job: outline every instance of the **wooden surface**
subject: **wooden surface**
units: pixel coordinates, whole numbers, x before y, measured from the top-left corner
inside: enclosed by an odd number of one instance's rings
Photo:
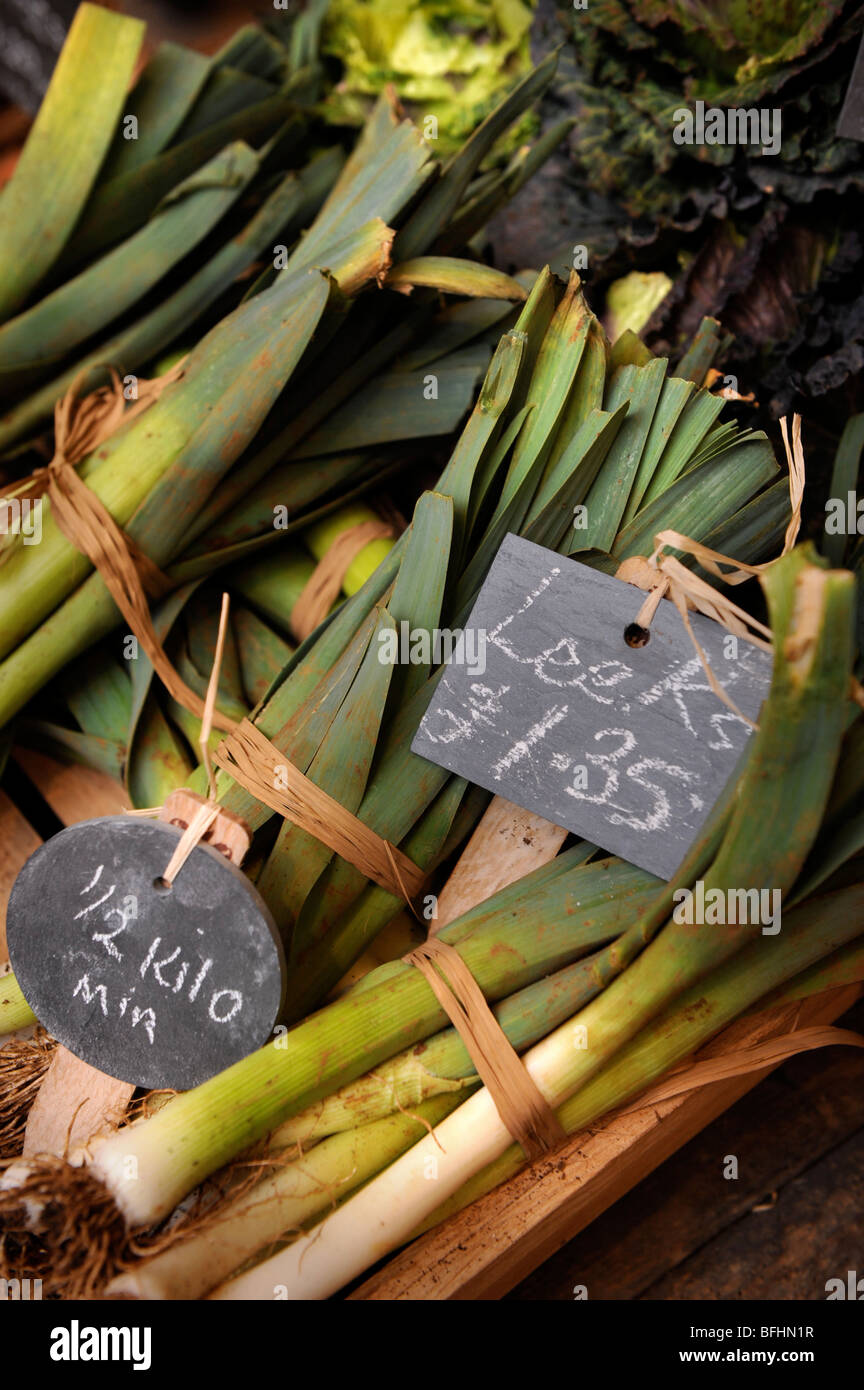
[[[567,831],[499,796],[494,796],[439,896],[437,917],[430,925],[429,934],[434,935],[461,914],[555,857],[567,837]]]
[[[766,1069],[701,1088],[645,1109],[611,1118],[586,1134],[574,1136],[561,1151],[529,1168],[409,1246],[350,1295],[353,1300],[499,1299],[575,1236],[769,1073]],[[798,1027],[830,1022],[852,1005],[861,990],[856,985],[804,1000],[798,1013]],[[752,1039],[752,1021],[742,1018],[705,1049],[706,1053],[747,1045]],[[783,1008],[764,1036],[787,1029],[790,1011]]]
[[[47,1073],[28,1115],[23,1150],[23,1156],[49,1153],[63,1156],[103,1129],[116,1128],[125,1111],[135,1089],[133,1085],[105,1075],[78,1058],[61,1045],[56,1048]]]
[[[19,870],[27,859],[40,846],[41,838],[2,789],[0,789],[0,838],[2,845],[0,856],[0,963],[8,959],[5,929],[6,907],[11,889]]]
[[[75,764],[63,764],[41,753],[28,749],[16,748],[13,755],[18,765],[33,784],[63,825],[71,825],[81,820],[118,813],[128,808],[131,804],[122,786],[104,773]]]

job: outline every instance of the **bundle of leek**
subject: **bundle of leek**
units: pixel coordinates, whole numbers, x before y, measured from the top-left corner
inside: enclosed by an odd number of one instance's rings
[[[850,793],[862,794],[860,763],[853,789],[845,756],[860,733],[860,717],[849,731],[848,678],[852,660],[853,576],[825,570],[801,549],[769,568],[764,579],[775,632],[775,676],[748,763],[672,884],[656,888],[630,929],[601,952],[549,982],[549,995],[581,972],[582,994],[571,1017],[557,1029],[549,1011],[538,1027],[548,1033],[523,1059],[569,1133],[582,1128],[639,1092],[766,993],[792,978],[791,994],[808,992],[807,967],[828,956],[842,978],[859,978],[862,885],[830,880],[844,861],[861,849],[862,831],[838,849],[836,828],[845,818]],[[290,1119],[271,1137],[271,1146],[316,1144],[228,1206],[209,1227],[121,1275],[113,1287],[155,1297],[199,1296],[230,1271],[286,1240],[340,1199],[348,1200],[300,1239],[219,1289],[216,1298],[272,1298],[276,1287],[299,1299],[331,1294],[408,1236],[506,1178],[524,1162],[484,1089],[460,1106],[464,1088],[479,1084],[450,1030]],[[681,927],[670,916],[673,889],[700,877],[714,888],[745,882],[793,890],[793,907],[778,938],[756,936],[748,927]],[[477,910],[502,914],[542,893],[544,884],[591,871],[567,868],[572,851]],[[518,1048],[531,1042],[528,1000],[534,988],[498,1010],[502,1025]],[[123,1201],[112,1154],[122,1147],[118,1137],[93,1145],[93,1166]],[[151,1162],[157,1127],[170,1134],[171,1105],[150,1129],[144,1153]],[[360,1001],[376,988],[373,975],[354,993]],[[347,1194],[390,1164],[353,1199]],[[406,1118],[403,1108],[420,1103],[417,1114]],[[433,1164],[436,1182],[423,1180]],[[437,1127],[423,1138],[424,1121]]]
[[[0,448],[7,450],[36,433],[61,395],[83,373],[93,386],[115,365],[134,397],[138,372],[171,345],[185,345],[199,320],[209,329],[188,354],[181,378],[81,464],[79,473],[137,545],[179,585],[285,539],[274,527],[274,507],[295,522],[393,469],[399,461],[380,450],[398,440],[450,433],[465,412],[490,351],[478,338],[527,293],[518,282],[475,262],[427,254],[463,209],[466,241],[477,228],[470,212],[475,176],[499,137],[549,84],[556,64],[549,60],[523,79],[444,169],[389,96],[381,99],[347,161],[335,148],[294,169],[301,134],[312,117],[295,112],[306,38],[279,55],[263,32],[241,34],[209,65],[181,50],[156,53],[130,98],[142,138],[125,142],[119,110],[141,26],[84,4],[0,212],[0,258],[11,266],[0,334],[0,392],[16,399],[0,426]],[[4,724],[49,678],[117,624],[118,613],[92,566],[61,533],[44,498],[38,548],[8,536],[0,568],[0,720]],[[80,92],[120,35],[125,45],[100,104],[80,103]],[[359,390],[372,390],[368,429],[347,454],[344,405]],[[256,64],[286,80],[289,93],[244,106],[259,80]],[[467,314],[450,298],[431,354],[422,351],[438,293],[468,297]],[[17,256],[20,237],[38,239],[46,206],[54,217],[45,255]],[[564,127],[536,144],[522,170],[527,179],[565,131]],[[381,372],[400,353],[410,363],[410,349],[421,361],[412,371]],[[80,158],[65,164],[68,142],[57,130],[84,142]],[[422,394],[430,362],[441,389]],[[374,306],[353,301],[374,286]],[[260,269],[250,288],[237,281]]]
[[[545,272],[535,284],[516,331],[502,338],[476,408],[435,492],[420,499],[411,528],[363,588],[301,646],[255,719],[286,755],[425,866],[434,865],[465,832],[465,784],[411,755],[407,748],[435,680],[411,668],[394,675],[395,709],[387,721],[390,673],[367,654],[374,633],[407,612],[437,626],[447,591],[454,616],[466,610],[503,533],[511,526],[566,550],[579,548],[571,526],[573,505],[588,495],[595,547],[582,555],[599,564],[598,539],[619,555],[650,550],[655,530],[670,523],[703,539],[723,535],[730,501],[740,505],[736,554],[757,558],[780,539],[789,504],[776,485],[760,492],[777,470],[767,440],[711,424],[723,405],[682,375],[667,378],[664,361],[607,361],[607,346],[574,281],[566,291]],[[134,1135],[141,1171],[154,1181],[125,1183],[110,1139],[92,1146],[92,1173],[107,1182],[130,1227],[146,1227],[164,1218],[189,1189],[267,1132],[441,1027],[445,1015],[414,968],[393,963],[235,1068],[174,1102],[152,1119],[123,1131],[124,1153]],[[576,849],[445,930],[491,999],[505,998],[552,971],[566,971],[562,996],[577,1010],[615,977],[668,915],[671,892],[627,865],[592,866]],[[294,944],[293,1017],[303,1014],[302,995],[316,1000],[401,905],[288,823],[284,825],[257,880]],[[412,1101],[417,1062],[409,1059],[363,1087]],[[727,822],[719,816],[683,873],[687,882],[714,860]],[[269,815],[237,786],[222,784],[221,797],[259,828]],[[535,1010],[535,1023],[514,1034],[524,1047],[560,1021],[547,1000]],[[597,883],[609,909],[600,936],[586,936],[586,907],[596,922]],[[848,662],[840,633],[828,666],[838,681]],[[802,815],[801,843],[817,829],[821,806]],[[453,1039],[442,1052],[443,1079],[460,1081],[453,1073]],[[539,915],[514,919],[505,904],[535,904]],[[640,923],[614,945],[603,945],[619,934],[635,907]],[[320,1134],[305,1116],[287,1138]],[[768,854],[758,873],[770,881],[775,865]],[[580,956],[599,945],[601,954],[579,969]],[[837,718],[832,707],[823,727],[832,738]],[[320,918],[325,930],[309,938],[309,925]],[[621,487],[622,471],[639,498]],[[517,1019],[528,998],[511,1004]],[[833,578],[828,592],[846,593]]]
[[[719,340],[710,321],[672,375],[665,360],[652,358],[630,334],[610,350],[574,276],[566,289],[546,270],[536,280],[514,328],[501,338],[473,413],[434,492],[420,497],[412,524],[364,584],[291,655],[252,717],[279,752],[429,872],[451,853],[482,811],[483,797],[466,794],[466,783],[410,753],[410,743],[438,677],[426,664],[395,669],[378,660],[380,634],[403,622],[423,632],[460,626],[504,534],[510,529],[594,564],[613,567],[626,555],[650,552],[656,531],[668,525],[724,550],[733,544],[740,559],[756,560],[777,545],[788,515],[788,495],[766,436],[716,422],[724,402],[698,386]],[[292,965],[285,1019],[296,1020],[322,1001],[403,903],[287,822],[274,840],[265,838],[256,881],[284,934]],[[135,752],[142,710],[162,728],[146,663],[137,663],[133,679],[132,772],[139,798],[152,805],[172,779],[186,780],[190,747],[165,765],[163,741]],[[295,591],[295,560],[284,552],[234,569],[227,579],[264,619],[286,628]],[[223,776],[219,797],[258,832],[272,820],[272,812]],[[222,692],[225,712],[235,718],[246,712],[236,680]],[[187,588],[166,605],[169,626],[192,591]],[[204,677],[189,651],[183,673],[193,684]],[[178,711],[166,711],[194,745],[194,730]],[[574,507],[589,517],[587,530],[573,528]],[[204,790],[203,773],[197,772],[191,784]]]

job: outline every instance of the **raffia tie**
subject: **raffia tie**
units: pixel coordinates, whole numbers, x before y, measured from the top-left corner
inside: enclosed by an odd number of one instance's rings
[[[361,821],[291,763],[250,721],[244,719],[216,749],[212,759],[252,796],[316,838],[356,868],[363,875],[403,901],[416,918],[415,900],[425,880],[425,872],[400,850]],[[215,799],[215,790],[211,784],[210,797],[190,821],[163,877],[170,882],[219,814],[227,814]],[[153,808],[140,814],[155,814],[162,808]]]
[[[67,539],[91,561],[151,662],[155,672],[174,699],[202,721],[202,753],[210,788],[206,804],[192,814],[163,878],[170,882],[217,818],[229,815],[217,804],[207,741],[211,726],[233,736],[221,746],[215,760],[258,799],[316,837],[368,877],[404,901],[417,916],[412,900],[425,880],[424,872],[397,848],[370,829],[286,760],[248,720],[238,725],[215,707],[218,667],[228,612],[224,600],[217,655],[205,701],[186,685],[172,665],[154,629],[145,592],[163,593],[172,585],[119,526],[101,501],[79,476],[74,467],[121,427],[156,401],[166,387],[184,374],[182,361],[160,378],[138,381],[138,398],[128,407],[117,372],[109,367],[111,383],[83,396],[79,394],[88,370],[78,374],[55,408],[55,453],[48,466],[35,471],[28,483],[7,495],[38,497],[47,492],[56,524]],[[329,610],[352,560],[372,539],[395,534],[392,525],[377,520],[354,527],[342,535],[313,575],[315,593],[305,595],[310,632]],[[158,815],[165,808],[155,807],[140,814]],[[277,790],[274,769],[285,788]]]
[[[211,733],[229,613],[229,595],[224,592],[214,658],[208,683],[200,729],[199,744],[208,777],[209,794],[207,799],[200,798],[188,789],[178,789],[169,794],[162,806],[128,811],[131,816],[157,816],[162,820],[181,827],[182,832],[162,876],[162,882],[170,887],[194,850],[217,820],[232,822],[232,845],[219,845],[229,859],[239,867],[252,839],[248,828],[240,818],[225,812],[216,799],[215,783],[209,756],[209,739]]]
[[[158,399],[165,387],[182,375],[182,365],[178,364],[162,377],[151,379],[138,378],[136,400],[127,404],[117,372],[106,364],[112,383],[81,397],[80,390],[91,368],[85,368],[76,375],[68,391],[55,405],[55,451],[50,464],[34,470],[28,481],[4,494],[4,498],[38,499],[51,491],[52,482],[67,467],[72,469],[116,432],[118,428],[145,410]],[[172,587],[164,575],[131,538],[120,532],[146,590],[153,597],[160,597]]]
[[[364,824],[284,758],[283,754],[249,721],[244,719],[216,749],[214,760],[256,798],[282,814],[350,862],[359,871],[413,907],[412,897],[418,893],[426,875],[407,856]],[[183,833],[162,876],[166,883],[171,883],[215,821],[235,823],[235,832],[228,836],[240,850],[228,856],[239,865],[251,839],[243,820],[226,811],[218,802],[208,740],[215,719],[218,682],[228,621],[229,596],[223,595],[214,659],[204,703],[199,743],[208,778],[208,797],[204,800],[187,791],[174,792],[171,797],[185,799],[183,814]],[[167,805],[131,813],[172,819],[172,812]],[[242,827],[238,842],[236,826]]]
[[[689,611],[697,611],[719,623],[732,634],[768,651],[772,650],[771,629],[758,621],[683,565],[675,556],[662,554],[666,547],[672,547],[693,557],[714,577],[731,586],[740,584],[764,571],[773,561],[757,565],[748,565],[713,550],[674,530],[663,530],[655,536],[655,549],[649,557],[635,556],[624,560],[614,576],[649,592],[634,620],[635,625],[648,629],[661,601],[665,596],[673,602],[692,641],[712,691],[735,715],[752,728],[757,727],[737,706],[718,681],[690,622]],[[791,514],[780,555],[784,555],[793,547],[800,528],[805,475],[800,415],[793,416],[791,443],[785,417],[780,422],[789,468]]]
[[[313,632],[328,614],[341,589],[348,570],[358,555],[374,540],[393,537],[396,533],[393,526],[382,520],[370,520],[349,528],[341,533],[316,566],[293,606],[290,621],[291,632],[300,643]]]
[[[348,860],[366,876],[407,902],[409,909],[426,876],[408,857],[365,825],[286,760],[248,720],[238,725],[215,707],[218,660],[204,701],[188,687],[171,665],[152,623],[141,572],[155,589],[163,588],[164,577],[121,530],[107,509],[77,473],[74,467],[125,423],[157,400],[164,388],[183,374],[182,361],[161,378],[139,381],[139,398],[127,408],[118,374],[111,368],[111,384],[80,398],[79,393],[85,373],[80,374],[55,408],[55,453],[48,467],[36,471],[27,492],[34,495],[48,494],[57,525],[69,541],[90,559],[150,660],[158,677],[172,696],[199,719],[208,736],[211,725],[232,736],[219,749],[215,760],[262,802],[280,812]],[[328,612],[352,559],[373,539],[395,534],[389,523],[373,522],[349,529],[331,549],[337,553],[316,587],[317,601]],[[194,814],[163,877],[171,881],[222,809],[216,801],[205,736],[201,747],[211,789],[206,807]],[[286,784],[284,792],[277,791],[272,772],[276,767]],[[223,606],[222,637],[227,610]],[[336,589],[329,593],[335,575]]]
[[[424,872],[395,846],[367,826],[297,768],[248,720],[244,719],[215,750],[214,761],[258,800],[281,814],[353,865],[365,876],[399,898],[403,898],[413,911],[412,899],[418,894],[425,878]]]
[[[120,426],[130,421],[156,401],[167,386],[183,375],[183,363],[179,362],[161,377],[151,379],[137,378],[137,398],[127,403],[117,371],[106,364],[104,368],[110,373],[111,383],[82,396],[81,389],[92,368],[85,368],[75,376],[66,394],[57,401],[54,412],[55,426],[55,454],[50,464],[34,471],[27,485],[8,495],[35,497],[42,496],[47,489],[50,470],[64,462],[75,466],[114,434]]]
[[[197,810],[183,832],[163,874],[163,881],[170,886],[189,857],[218,816],[220,809],[218,805],[210,802],[204,802]]]
[[[91,561],[169,693],[196,717],[203,718],[204,702],[178,675],[168,658],[152,624],[145,586],[163,593],[170,586],[158,570],[125,535],[103,503],[79,476],[74,465],[114,434],[119,427],[154,403],[166,387],[182,375],[183,364],[179,363],[161,378],[139,382],[139,398],[127,408],[118,374],[111,368],[112,383],[79,399],[78,392],[85,374],[80,374],[55,408],[55,453],[48,466],[35,472],[32,486],[39,492],[47,492],[55,521],[66,539]],[[215,710],[212,723],[223,732],[232,729],[233,722]]]
[[[746,1048],[725,1053],[685,1066],[640,1095],[638,1100],[612,1113],[616,1116],[636,1112],[693,1090],[735,1077],[775,1066],[798,1054],[827,1046],[844,1045],[864,1049],[864,1037],[852,1031],[829,1025],[816,1025],[778,1036]]]
[[[565,1139],[565,1132],[555,1114],[504,1033],[475,979],[457,951],[439,938],[433,936],[402,959],[420,970],[459,1034],[480,1077],[490,1094],[503,1123],[531,1161],[557,1147]]]

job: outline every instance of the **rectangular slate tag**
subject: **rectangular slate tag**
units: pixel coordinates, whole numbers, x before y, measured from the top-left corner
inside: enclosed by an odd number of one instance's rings
[[[510,533],[499,550],[458,645],[411,746],[414,752],[668,880],[674,873],[735,768],[752,731],[714,693],[679,614],[671,603],[661,600],[645,646],[630,647],[623,635],[638,613],[645,594],[626,583]],[[742,712],[755,721],[771,680],[772,655],[696,613],[690,621],[718,681]]]

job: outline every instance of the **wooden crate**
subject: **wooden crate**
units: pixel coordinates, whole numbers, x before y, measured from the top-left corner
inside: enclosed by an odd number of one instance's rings
[[[550,1158],[539,1161],[399,1253],[349,1295],[352,1300],[499,1299],[775,1069],[769,1065],[759,1071],[719,1081],[644,1107],[632,1107],[575,1136]],[[102,774],[59,763],[36,752],[19,751],[14,755],[19,768],[64,826],[93,816],[117,813],[129,805],[122,787]],[[782,1006],[735,1022],[698,1055],[700,1059],[739,1049],[780,1033],[834,1021],[862,995],[862,985],[849,985],[821,993],[798,1004]],[[17,872],[42,839],[6,794],[0,791],[0,838],[5,848],[0,873],[0,963],[6,958],[4,924],[6,900]]]

